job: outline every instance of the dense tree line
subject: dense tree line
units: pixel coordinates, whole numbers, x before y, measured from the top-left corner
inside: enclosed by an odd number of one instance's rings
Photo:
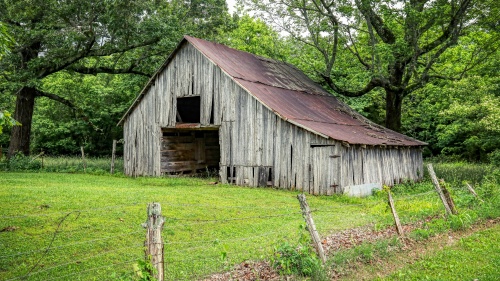
[[[100,94],[110,93],[106,81],[114,81],[115,77],[91,79],[80,77],[84,75],[128,75],[123,81],[134,80],[139,86],[151,75],[184,34],[190,34],[207,38],[213,37],[228,19],[227,8],[224,0],[188,1],[128,0],[124,1],[18,0],[1,0],[0,5],[0,20],[14,39],[15,43],[10,52],[0,59],[0,92],[2,92],[2,104],[10,104],[14,114],[14,118],[22,124],[13,126],[8,146],[10,155],[17,153],[30,154],[31,140],[37,140],[32,134],[33,118],[36,109],[43,109],[44,105],[55,108],[54,103],[43,101],[38,105],[40,100],[50,100],[61,104],[70,109],[72,115],[87,124],[84,131],[80,124],[66,129],[66,136],[75,131],[71,142],[85,145],[88,141],[88,127],[103,134],[99,139],[113,135],[104,130],[110,125],[96,123],[94,119],[104,111],[113,106],[112,100],[130,100],[133,87],[124,92],[114,89],[113,97],[108,104],[92,108],[90,105],[98,100],[104,101]],[[90,83],[88,86],[76,89],[72,86],[81,83]],[[62,112],[57,115],[64,118],[67,114]],[[85,92],[90,86],[94,86],[91,92]],[[52,153],[63,153],[69,151],[63,150]]]
[[[10,1],[2,1],[0,18],[17,42],[10,53],[1,60],[2,72],[0,79],[0,110],[14,111],[25,88],[35,89],[31,142],[27,149],[36,152],[43,150],[51,154],[73,154],[82,145],[97,155],[108,154],[112,139],[121,139],[121,128],[115,125],[147,79],[163,61],[184,33],[215,41],[243,50],[294,64],[315,80],[358,111],[374,121],[429,143],[425,156],[445,155],[468,160],[500,162],[500,82],[498,66],[500,57],[499,22],[500,5],[494,0],[411,1],[359,0],[330,1],[322,0],[247,1],[240,8],[240,15],[229,15],[224,1],[207,1],[129,1],[123,5],[135,7],[126,11],[114,2],[76,4],[70,1],[65,2],[67,10],[51,10],[50,2],[40,17],[36,11],[18,15],[19,6]],[[0,136],[2,147],[9,145],[9,134]],[[24,5],[36,5],[38,1],[24,0]],[[10,137],[10,147],[16,134],[15,128]],[[26,147],[18,146],[17,151],[27,152]],[[64,59],[79,57],[68,64]],[[35,57],[26,61],[29,54]]]

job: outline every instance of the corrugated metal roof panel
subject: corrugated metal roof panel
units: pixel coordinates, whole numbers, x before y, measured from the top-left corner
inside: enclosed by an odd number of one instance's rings
[[[326,91],[295,67],[285,63],[257,56],[249,53],[236,50],[223,45],[187,36],[186,40],[221,68],[238,83],[265,105],[283,118],[306,129],[335,139],[353,144],[406,146],[420,146],[426,144],[371,122]]]

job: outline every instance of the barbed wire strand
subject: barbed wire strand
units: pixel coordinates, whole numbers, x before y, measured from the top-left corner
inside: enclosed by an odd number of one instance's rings
[[[60,276],[54,278],[46,279],[45,281],[57,280],[59,279],[77,275],[80,275],[87,272],[94,271],[104,268],[113,267],[118,265],[131,264],[136,263],[137,261],[137,259],[133,259],[135,260],[129,260],[124,262],[114,263],[111,264],[98,267],[91,268],[83,271],[79,271],[71,274]]]
[[[172,245],[185,244],[208,244],[212,243],[215,245],[217,245],[228,242],[240,241],[251,240],[264,237],[273,234],[279,233],[282,231],[269,231],[271,232],[267,232],[260,235],[256,235],[244,237],[221,239],[216,238],[211,240],[201,240],[190,242],[164,242],[163,245],[168,246]],[[192,248],[186,248],[182,250],[189,250]],[[192,247],[193,249],[199,247]],[[157,244],[155,243],[149,243],[152,244]],[[178,252],[183,252],[181,251],[175,251]]]
[[[77,259],[73,261],[60,264],[51,267],[45,268],[42,270],[35,272],[31,273],[27,275],[17,277],[10,280],[14,280],[29,277],[58,268],[68,265],[73,264],[77,264],[83,261],[84,261],[100,256],[116,252],[119,252],[126,249],[139,248],[144,247],[144,245],[140,244],[142,245],[137,245],[119,248],[106,251],[93,255],[83,258]]]
[[[99,211],[112,209],[116,209],[126,207],[140,206],[138,205],[142,203],[136,203],[120,205],[116,205],[98,208],[78,209],[74,210],[70,210],[40,214],[27,214],[15,216],[0,216],[0,218],[4,219],[15,218],[23,218],[46,216],[45,217],[56,215],[66,214],[69,212],[73,212],[88,213],[94,211]]]
[[[125,204],[109,206],[97,208],[79,209],[73,210],[69,210],[39,214],[26,214],[14,216],[0,216],[1,219],[24,218],[30,217],[49,216],[65,214],[71,211],[75,212],[88,213],[94,211],[98,211],[128,207],[134,207],[142,205],[147,206],[151,201],[146,202],[136,202],[129,204]],[[222,206],[218,205],[202,204],[185,204],[165,202],[159,203],[165,206],[178,207],[183,207],[181,206],[190,207],[196,206],[203,207],[209,207],[215,209],[235,208],[242,209],[252,209],[257,210],[261,209],[268,210],[282,210],[282,208],[270,207],[245,206],[243,205],[230,205]],[[293,206],[285,205],[284,204],[285,210],[290,209],[294,209]]]
[[[225,222],[236,221],[252,219],[263,219],[268,218],[285,217],[296,214],[300,214],[300,212],[294,212],[292,213],[283,214],[277,215],[258,216],[244,217],[236,218],[216,219],[193,219],[185,218],[169,217],[165,216],[164,218],[176,221],[188,221],[204,223],[217,222]]]
[[[142,230],[137,231],[125,233],[126,234],[120,234],[106,237],[83,241],[67,244],[55,247],[52,247],[48,250],[55,250],[63,248],[71,247],[71,246],[89,243],[93,243],[93,242],[106,240],[115,238],[120,237],[126,236],[131,234],[135,234],[140,232],[144,232],[143,228]],[[40,249],[42,250],[27,251],[14,254],[0,256],[0,258],[4,258],[9,257],[22,255],[36,253],[41,252],[47,250],[45,249]]]
[[[77,211],[73,211],[68,213],[60,219],[59,223],[48,246],[47,246],[45,250],[38,260],[35,263],[28,271],[25,275],[25,276],[29,276],[33,271],[40,263],[43,259],[48,253],[59,232],[59,230],[62,226],[63,222],[72,214],[77,213],[77,217],[74,219],[77,220],[80,215],[81,214]]]

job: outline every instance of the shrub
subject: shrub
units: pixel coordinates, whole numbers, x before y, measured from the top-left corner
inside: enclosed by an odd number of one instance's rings
[[[495,166],[500,167],[500,149],[496,149],[488,155],[488,156],[490,163],[494,165]]]
[[[6,170],[13,171],[36,171],[40,170],[42,166],[40,161],[31,157],[30,157],[19,153],[9,159],[5,159],[4,161]]]

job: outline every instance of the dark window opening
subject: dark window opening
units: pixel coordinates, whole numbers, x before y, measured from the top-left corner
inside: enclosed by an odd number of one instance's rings
[[[269,168],[268,173],[267,186],[273,186],[273,169],[271,168]]]
[[[200,96],[193,97],[186,97],[177,99],[177,115],[176,121],[180,123],[200,123]]]

